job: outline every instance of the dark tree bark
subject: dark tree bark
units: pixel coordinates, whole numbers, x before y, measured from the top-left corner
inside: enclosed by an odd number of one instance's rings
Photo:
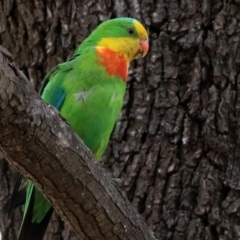
[[[47,71],[70,55],[74,49],[100,21],[117,16],[134,16],[146,25],[150,33],[151,49],[146,59],[135,62],[129,78],[128,89],[124,109],[104,158],[105,165],[112,171],[114,177],[120,177],[123,181],[123,187],[132,203],[144,217],[160,239],[240,239],[239,223],[240,193],[240,180],[239,176],[240,160],[239,145],[240,141],[239,124],[240,107],[239,92],[240,77],[239,30],[239,20],[240,14],[239,1],[207,0],[201,1],[193,0],[177,1],[173,0],[141,1],[109,1],[105,0],[81,2],[76,0],[47,2],[35,1],[22,2],[14,0],[2,0],[0,6],[0,43],[12,53],[20,68],[24,70],[36,88]],[[1,180],[7,183],[2,191],[6,195],[10,190],[10,176],[6,175],[7,164],[1,164]],[[62,224],[57,225],[55,220],[51,234],[56,233],[54,237],[50,235],[48,239],[60,239]],[[1,229],[13,229],[5,224]],[[64,239],[72,239],[66,234]]]

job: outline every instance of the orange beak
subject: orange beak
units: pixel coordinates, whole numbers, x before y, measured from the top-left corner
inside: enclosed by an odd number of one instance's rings
[[[145,40],[140,40],[140,47],[142,51],[142,57],[144,57],[147,53],[149,49],[149,43],[147,39],[143,39]]]

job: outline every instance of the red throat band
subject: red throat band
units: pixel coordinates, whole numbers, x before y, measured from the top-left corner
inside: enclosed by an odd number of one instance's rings
[[[96,47],[96,51],[99,57],[101,57],[101,59],[99,63],[103,65],[108,73],[119,77],[124,81],[126,82],[127,81],[128,67],[128,62],[127,60],[122,54],[114,52],[106,48],[100,48]]]

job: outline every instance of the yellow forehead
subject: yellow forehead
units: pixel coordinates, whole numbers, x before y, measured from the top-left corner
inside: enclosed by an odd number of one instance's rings
[[[136,20],[134,20],[134,23],[133,21],[136,31],[137,29],[138,34],[140,38],[148,38],[148,35],[146,30],[140,22]]]

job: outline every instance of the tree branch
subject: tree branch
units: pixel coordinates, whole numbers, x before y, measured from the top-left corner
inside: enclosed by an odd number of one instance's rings
[[[69,125],[61,118],[56,110],[42,101],[40,97],[23,74],[17,69],[11,61],[11,55],[1,46],[0,52],[0,150],[6,159],[16,167],[19,171],[36,184],[60,215],[72,228],[79,239],[108,239],[151,240],[156,239],[152,232],[142,218],[114,184],[106,172],[94,158],[92,154],[83,143],[81,139],[72,132]]]

